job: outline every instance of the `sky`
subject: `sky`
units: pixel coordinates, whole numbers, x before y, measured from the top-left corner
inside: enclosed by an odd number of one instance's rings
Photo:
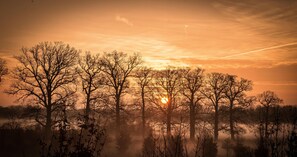
[[[284,104],[297,104],[297,28],[297,0],[291,0],[198,0],[192,1],[184,0],[71,0],[0,0],[0,56],[8,61],[8,66],[12,69],[16,63],[12,56],[20,54],[20,47],[31,47],[42,41],[62,41],[83,51],[90,51],[94,53],[110,52],[114,50],[130,53],[139,52],[147,65],[159,68],[168,65],[200,67],[205,69],[206,73],[211,72],[219,72],[233,74],[253,81],[253,90],[249,95],[255,95],[267,90],[271,90],[284,100]],[[14,105],[15,96],[9,96],[0,92],[0,105]],[[9,86],[9,77],[1,85],[2,90]]]

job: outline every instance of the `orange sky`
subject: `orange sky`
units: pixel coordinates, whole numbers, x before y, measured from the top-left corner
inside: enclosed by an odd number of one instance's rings
[[[252,80],[254,84],[254,89],[251,94],[257,94],[265,90],[273,90],[284,100],[285,104],[297,104],[297,70],[297,2],[293,0],[265,0],[261,1],[255,0],[244,1],[232,0],[197,0],[193,1],[181,0],[152,0],[148,1],[140,0],[121,0],[115,1],[89,0],[0,0],[0,55],[9,61],[10,66],[15,63],[11,56],[20,53],[19,49],[23,46],[29,47],[41,41],[62,41],[84,51],[89,50],[93,52],[114,51],[112,50],[124,51],[128,53],[140,52],[149,66],[179,65],[200,66],[208,72],[220,72],[234,74]],[[12,105],[14,98],[1,93],[0,96],[1,100],[0,105]],[[7,87],[8,80],[2,83],[3,88]]]

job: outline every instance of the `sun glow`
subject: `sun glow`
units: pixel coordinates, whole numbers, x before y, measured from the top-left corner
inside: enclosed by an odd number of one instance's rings
[[[168,98],[164,97],[162,97],[161,100],[162,103],[165,104],[168,102]]]

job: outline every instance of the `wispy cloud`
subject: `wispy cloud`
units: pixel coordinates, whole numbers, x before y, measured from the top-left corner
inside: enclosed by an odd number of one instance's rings
[[[133,25],[134,27],[134,24],[126,18],[124,17],[122,17],[118,15],[116,15],[115,20],[121,22],[125,23],[127,25],[132,27]]]
[[[297,19],[296,1],[271,0],[268,3],[264,1],[252,0],[247,1],[229,0],[218,0],[213,3],[214,7],[221,11],[221,12],[245,27],[250,30],[266,36],[270,38],[272,37],[275,38],[277,37],[278,39],[282,38],[282,40],[289,38],[296,38],[296,29],[291,25],[296,25]]]
[[[239,53],[226,56],[222,57],[222,59],[226,58],[230,58],[240,56],[254,53],[261,52],[269,50],[281,48],[289,46],[297,45],[297,42],[293,42],[289,43],[278,45],[267,47],[263,48],[250,51]]]
[[[188,29],[189,25],[185,24],[184,27],[184,32],[187,37],[188,34]]]
[[[269,69],[280,67],[295,66],[297,65],[297,61],[293,60],[292,61],[264,60],[258,60],[238,59],[201,59],[188,57],[180,58],[182,57],[177,58],[169,57],[168,58],[164,58],[174,63],[178,62],[178,63],[186,65],[196,66],[200,66],[206,69],[242,69],[251,68],[264,69],[271,68]]]
[[[297,82],[295,81],[257,81],[253,83],[257,85],[261,85],[264,86],[262,85],[271,86],[297,86]]]

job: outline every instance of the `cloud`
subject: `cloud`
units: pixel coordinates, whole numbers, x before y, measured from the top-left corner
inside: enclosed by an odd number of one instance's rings
[[[282,60],[284,61],[274,60],[257,60],[237,59],[200,59],[187,57],[171,58],[173,57],[169,58],[162,58],[168,60],[174,63],[178,63],[191,66],[201,66],[202,68],[209,69],[240,69],[245,68],[243,69],[250,68],[265,69],[269,68],[270,69],[282,66],[283,67],[293,66],[297,66],[297,61],[294,60],[290,61]]]
[[[131,26],[131,27],[135,25],[127,19],[127,18],[119,16],[118,14],[115,18],[116,21],[122,22],[129,26]]]
[[[297,10],[295,9],[297,5],[296,1],[292,1],[286,0],[288,1],[278,0],[270,0],[268,4],[266,1],[251,0],[247,1],[229,0],[218,0],[213,3],[213,6],[219,10],[223,14],[236,21],[248,29],[271,38],[271,37],[280,39],[281,38],[285,39],[288,38],[296,38],[296,28],[291,26],[296,25],[297,19]]]
[[[226,56],[222,57],[223,58],[230,58],[243,55],[254,53],[261,52],[268,50],[276,49],[285,47],[295,45],[297,45],[297,42],[293,42],[289,43],[278,45],[267,47],[263,48],[250,51],[239,53]]]
[[[184,25],[184,32],[187,37],[188,34],[188,29],[189,25]]]
[[[271,86],[297,86],[297,82],[295,81],[257,81],[253,83],[256,85],[260,85],[264,86],[262,85]]]

